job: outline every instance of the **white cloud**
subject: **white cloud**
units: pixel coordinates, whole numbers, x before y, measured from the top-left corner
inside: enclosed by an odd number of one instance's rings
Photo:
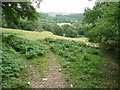
[[[92,8],[94,6],[95,2],[95,0],[90,1],[90,2],[87,0],[43,0],[43,2],[41,4],[41,8],[37,9],[37,11],[46,12],[55,12],[70,13],[83,13],[85,8],[87,7]]]

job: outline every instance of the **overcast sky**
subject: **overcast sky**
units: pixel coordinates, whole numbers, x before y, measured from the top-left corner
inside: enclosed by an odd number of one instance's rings
[[[69,13],[83,13],[85,8],[87,7],[91,8],[95,5],[95,1],[97,0],[90,0],[92,1],[84,0],[43,0],[43,1],[40,6],[42,7],[39,9],[37,9],[37,11],[42,12],[54,12]]]

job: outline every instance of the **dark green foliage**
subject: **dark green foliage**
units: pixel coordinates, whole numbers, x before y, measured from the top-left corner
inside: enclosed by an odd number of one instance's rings
[[[100,44],[100,48],[105,51],[112,55],[113,56],[117,59],[119,59],[120,54],[119,56],[120,49],[119,48],[120,44],[119,40],[120,42],[120,38],[119,27],[118,29],[119,24],[120,24],[118,20],[120,19],[118,17],[120,16],[119,13],[120,10],[119,7],[120,2],[107,2],[105,3],[97,3],[95,7],[94,6],[93,10],[86,10],[84,14],[84,20],[83,20],[85,23],[85,27],[86,25],[85,30],[87,31],[87,35],[90,40],[91,41],[96,42]]]
[[[88,61],[89,59],[86,54],[86,52],[83,56],[83,60],[84,60]]]
[[[20,22],[19,20],[18,27],[17,25],[18,29],[19,29],[31,31],[35,31],[32,29],[34,29],[34,25],[32,21],[25,21],[21,20]]]
[[[64,31],[63,28],[58,25],[55,25],[53,28],[53,34],[63,36],[64,35]]]
[[[2,87],[5,88],[10,88],[14,87],[15,88],[21,87],[25,87],[25,82],[24,82],[17,78],[21,70],[22,68],[23,70],[23,61],[22,60],[18,58],[18,53],[13,49],[7,45],[3,43],[3,46],[2,53],[3,51],[2,56]]]
[[[83,18],[83,14],[70,14],[66,15],[62,14],[57,14],[54,18],[53,16],[53,20],[57,23],[73,23],[77,20],[81,20]]]
[[[71,38],[77,37],[78,32],[77,32],[75,27],[74,26],[66,25],[62,25],[62,27],[64,31],[65,37],[73,37]]]
[[[38,15],[39,15],[36,11],[34,7],[32,6],[30,2],[2,2],[2,14],[3,12],[2,17],[4,17],[4,18],[6,22],[8,27],[15,28],[18,23],[20,19],[20,18],[25,19],[25,18],[29,20],[33,20],[37,19]]]
[[[84,14],[85,18],[84,16],[84,22],[86,22],[90,24],[91,22],[92,24],[96,22],[97,18],[99,18],[101,16],[101,12],[103,12],[99,9],[95,9],[98,7],[94,8],[94,10],[86,9]]]
[[[39,31],[37,32],[42,31],[43,27],[42,29],[42,24],[39,20],[31,21],[24,20],[20,20],[18,23],[17,27],[16,28],[16,29],[20,29],[30,31]]]
[[[52,19],[57,23],[71,23],[75,22],[75,19],[72,19],[67,17],[63,17],[59,16],[61,17],[57,16]]]
[[[51,23],[43,22],[42,24],[42,28],[47,31],[51,31],[52,33],[53,29],[53,26],[55,26]]]
[[[45,49],[43,45],[41,44],[36,43],[25,39],[23,38],[18,37],[11,35],[13,36],[9,36],[5,38],[7,41],[7,42],[9,45],[10,46],[16,50],[18,52],[20,52],[26,55],[28,57],[26,58],[31,58],[44,55],[46,50]]]
[[[11,77],[11,76],[14,76],[17,75],[17,73],[20,71],[21,68],[22,68],[22,63],[21,60],[17,59],[18,56],[18,54],[15,52],[15,50],[11,48],[9,48],[4,46],[3,48],[5,48],[3,49],[3,59],[2,58],[3,72],[4,74],[3,74],[3,77]],[[7,67],[7,66],[10,66],[10,67]],[[7,71],[10,70],[10,71]],[[6,67],[5,66],[6,66]]]
[[[72,24],[72,25],[76,27],[76,31],[78,32],[78,35],[81,35],[81,38],[85,33],[82,23],[82,20],[80,20],[75,22]]]
[[[24,70],[24,62],[22,57],[21,59],[21,54],[25,54],[23,55],[28,59],[35,58],[33,57],[43,56],[45,54],[46,50],[42,44],[32,41],[30,41],[26,39],[15,36],[17,34],[7,33],[5,31],[3,37],[2,35],[3,40],[2,47],[3,45],[2,50],[2,88],[24,88],[29,87],[26,84],[26,82],[20,79],[19,76],[20,73],[23,68]]]

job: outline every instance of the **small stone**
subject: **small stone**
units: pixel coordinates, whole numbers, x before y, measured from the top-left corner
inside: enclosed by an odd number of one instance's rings
[[[61,69],[59,69],[59,72],[61,72]]]
[[[30,82],[27,82],[27,85],[30,85]]]
[[[49,80],[47,78],[43,78],[43,81]]]
[[[32,65],[28,66],[31,68],[32,68]]]
[[[73,87],[72,83],[71,85],[70,83],[70,87]]]

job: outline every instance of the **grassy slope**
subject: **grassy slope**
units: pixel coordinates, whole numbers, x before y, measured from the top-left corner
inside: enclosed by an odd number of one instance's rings
[[[87,42],[87,38],[72,38],[64,37],[56,35],[53,35],[53,33],[46,31],[40,32],[28,31],[17,29],[10,29],[4,28],[0,28],[0,30],[1,30],[9,32],[18,33],[22,35],[19,35],[25,38],[30,40],[34,40],[46,38],[55,38],[64,39],[68,39],[78,41]]]
[[[66,37],[55,35],[51,32],[46,31],[38,32],[32,31],[28,31],[17,29],[12,29],[4,28],[0,28],[0,32],[2,30],[3,31],[16,33],[21,34],[20,36],[27,39],[32,40],[42,39],[47,38],[51,38],[64,39],[73,40],[83,42],[87,44],[87,45],[98,46],[94,43],[88,42],[88,39],[86,38],[80,37],[82,38],[72,38]]]

